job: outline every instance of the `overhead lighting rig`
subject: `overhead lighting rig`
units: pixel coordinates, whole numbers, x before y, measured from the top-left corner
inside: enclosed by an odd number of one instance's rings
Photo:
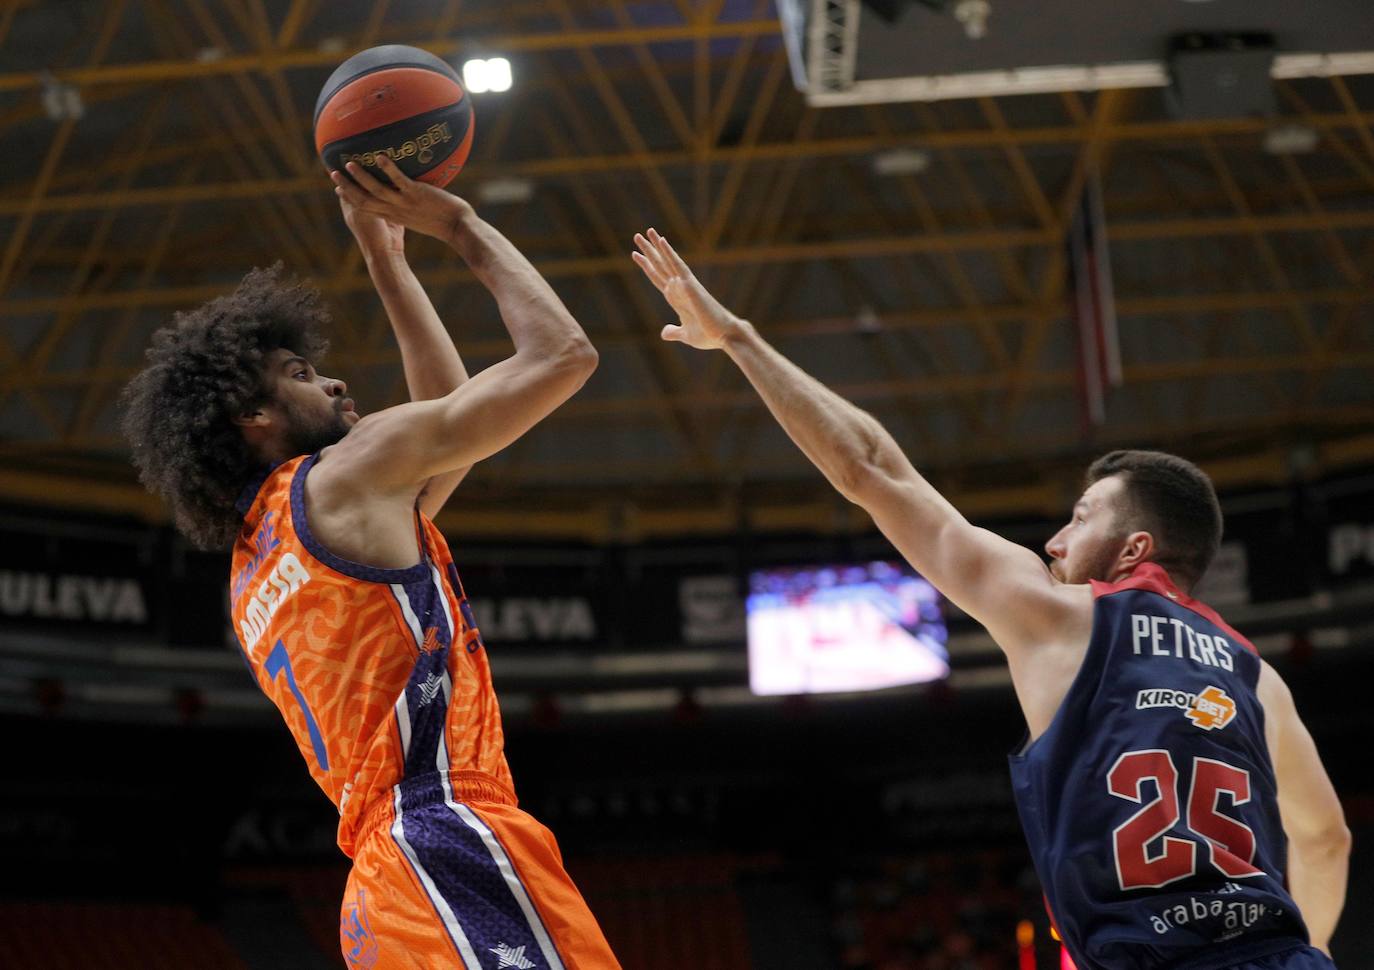
[[[991,0],[863,0],[864,4],[890,23],[895,23],[907,8],[919,4],[937,12],[951,15],[963,25],[966,35],[971,39],[980,39],[987,34],[988,22],[992,12]]]

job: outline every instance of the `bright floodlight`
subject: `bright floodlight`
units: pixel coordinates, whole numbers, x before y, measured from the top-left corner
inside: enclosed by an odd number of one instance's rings
[[[512,82],[511,66],[507,58],[492,58],[487,61],[487,66],[490,90],[494,92],[503,92],[510,89]]]
[[[476,94],[507,91],[511,87],[512,81],[511,65],[506,58],[469,59],[463,66],[464,84],[470,92]]]

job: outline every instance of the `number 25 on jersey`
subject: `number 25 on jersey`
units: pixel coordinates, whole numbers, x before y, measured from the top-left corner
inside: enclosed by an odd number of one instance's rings
[[[1262,874],[1252,863],[1256,847],[1255,833],[1242,822],[1219,811],[1220,794],[1228,794],[1232,806],[1246,804],[1250,798],[1250,772],[1212,759],[1194,757],[1191,787],[1186,804],[1186,826],[1199,840],[1165,835],[1181,821],[1179,775],[1169,751],[1154,749],[1123,753],[1107,775],[1108,790],[1114,796],[1137,803],[1144,802],[1144,782],[1153,780],[1158,795],[1113,831],[1114,856],[1120,889],[1158,888],[1196,874],[1198,841],[1206,847],[1211,864],[1226,877],[1241,878]],[[1162,845],[1152,854],[1150,845],[1162,837]]]

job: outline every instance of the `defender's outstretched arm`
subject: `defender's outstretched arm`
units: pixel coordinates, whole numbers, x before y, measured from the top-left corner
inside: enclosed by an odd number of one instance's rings
[[[664,237],[651,228],[646,235],[636,235],[635,261],[678,314],[680,323],[664,327],[662,337],[702,349],[723,349],[740,368],[789,436],[843,496],[863,507],[904,557],[956,604],[988,628],[1000,645],[1009,652],[1082,634],[1082,613],[1034,552],[970,524],[910,463],[893,438],[876,419],[825,387],[770,346],[750,323],[732,314],[706,290]]]

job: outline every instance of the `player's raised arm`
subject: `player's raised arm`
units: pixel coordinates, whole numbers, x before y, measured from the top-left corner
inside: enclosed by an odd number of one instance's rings
[[[1352,839],[1338,797],[1322,763],[1312,738],[1299,716],[1288,687],[1267,662],[1262,667],[1257,690],[1264,707],[1268,741],[1278,783],[1278,803],[1288,844],[1287,886],[1306,922],[1312,945],[1326,952],[1344,904]]]
[[[823,386],[769,345],[750,323],[732,314],[707,291],[665,239],[652,229],[634,239],[639,250],[632,257],[677,313],[680,323],[664,327],[663,337],[700,349],[723,349],[740,368],[790,437],[842,495],[864,508],[905,558],[959,607],[984,624],[1006,650],[1028,647],[1064,635],[1064,623],[1083,612],[1073,610],[1059,585],[1034,552],[973,526],[915,470],[888,432],[873,417]]]
[[[406,260],[404,240],[405,227],[373,213],[360,210],[340,195],[340,204],[346,223],[357,241],[370,277],[381,300],[398,344],[411,402],[443,398],[469,379],[460,355],[424,289]],[[419,500],[421,511],[433,518],[471,467],[465,467],[433,477],[424,487]],[[355,163],[350,163],[349,171],[357,181],[376,180]]]
[[[577,391],[595,368],[597,355],[584,332],[540,274],[499,232],[479,218],[469,204],[436,187],[406,179],[388,158],[378,164],[397,187],[386,187],[376,180],[352,182],[335,173],[338,194],[356,209],[449,242],[495,298],[516,350],[513,355],[481,372],[443,397],[392,408],[363,419],[331,453],[331,460],[367,476],[370,487],[405,490],[436,476],[456,472],[506,447]]]

